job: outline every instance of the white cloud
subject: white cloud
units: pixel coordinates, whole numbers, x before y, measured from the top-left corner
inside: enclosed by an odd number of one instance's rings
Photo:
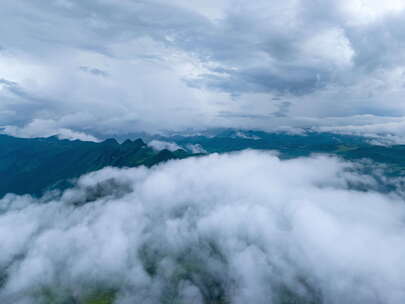
[[[338,69],[350,67],[353,63],[352,60],[355,54],[354,50],[352,48],[350,43],[342,29],[336,28],[332,28],[316,34],[303,43],[302,47],[306,57],[310,60],[314,60],[314,64],[322,64],[331,65]]]
[[[72,130],[67,128],[59,127],[57,122],[50,120],[35,119],[30,123],[24,127],[8,126],[0,126],[0,133],[2,133],[17,137],[26,138],[45,137],[56,136],[61,139],[77,140],[98,142],[100,140],[93,136],[85,133]]]
[[[373,123],[361,125],[330,126],[316,128],[322,132],[332,132],[336,133],[349,135],[364,136],[370,138],[374,144],[381,144],[385,145],[398,144],[405,144],[405,121],[401,118],[395,121],[391,122],[379,123]]]
[[[183,148],[173,142],[169,142],[157,140],[153,140],[149,142],[148,145],[149,146],[158,151],[165,149],[169,150],[170,151],[175,151]]]
[[[193,298],[199,303],[213,300],[216,296],[225,295],[231,303],[279,303],[280,292],[284,290],[304,299],[326,303],[403,303],[405,296],[403,285],[405,281],[403,257],[405,253],[404,224],[405,208],[402,200],[393,193],[381,194],[373,191],[363,192],[350,188],[358,182],[372,189],[375,182],[371,177],[361,176],[348,169],[354,166],[332,158],[320,157],[282,161],[272,154],[249,151],[235,154],[209,156],[169,162],[152,169],[141,168],[124,170],[109,168],[82,177],[75,189],[69,190],[60,198],[41,203],[28,197],[6,196],[0,203],[0,241],[4,249],[0,253],[0,270],[7,273],[5,286],[0,290],[0,300],[16,303],[40,303],[45,291],[82,297],[94,289],[117,290],[117,303],[139,302],[156,303],[163,297]]]
[[[343,7],[350,15],[351,19],[349,22],[353,23],[357,25],[364,25],[369,23],[378,21],[388,14],[392,14],[399,13],[405,9],[405,3],[401,0],[388,0],[384,1],[374,0],[369,0],[365,1],[361,0],[346,0],[341,2],[344,3]]]
[[[188,144],[186,147],[187,149],[193,153],[198,154],[203,153],[201,154],[209,153],[199,144]]]

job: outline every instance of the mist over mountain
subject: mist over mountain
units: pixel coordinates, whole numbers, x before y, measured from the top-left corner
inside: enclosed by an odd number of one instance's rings
[[[0,241],[4,249],[0,254],[0,299],[2,303],[72,304],[107,303],[247,303],[314,304],[331,303],[402,303],[405,298],[402,285],[405,281],[402,259],[405,255],[404,239],[405,187],[403,176],[403,146],[374,146],[366,138],[326,133],[295,134],[229,130],[212,136],[203,135],[162,137],[151,136],[147,145],[142,139],[120,142],[110,139],[99,143],[45,138],[28,139],[0,136],[2,171],[11,177],[0,182],[5,192],[21,193],[26,195],[6,194],[0,201]],[[369,256],[369,250],[378,252],[378,256]]]
[[[405,160],[403,156],[405,146],[401,145],[383,146],[370,143],[370,139],[362,137],[329,133],[308,132],[303,134],[273,133],[250,131],[225,130],[214,134],[159,136],[149,136],[147,145],[142,139],[132,140],[127,139],[120,144],[114,139],[109,139],[99,143],[82,141],[60,140],[56,137],[29,139],[24,139],[0,135],[0,173],[7,178],[0,179],[0,196],[10,193],[23,194],[29,194],[39,196],[50,190],[63,190],[72,186],[75,179],[86,173],[98,170],[108,166],[119,167],[152,166],[171,159],[178,159],[212,153],[225,153],[248,149],[276,151],[281,159],[287,159],[308,156],[319,153],[333,155],[348,160],[362,163],[362,171],[371,173],[371,168],[378,167],[383,171],[386,178],[403,176],[405,172]],[[387,187],[383,183],[380,188]]]
[[[8,195],[0,201],[0,241],[4,249],[0,252],[1,282],[0,299],[2,303],[269,303],[402,303],[404,299],[405,211],[403,186],[387,193],[378,192],[379,179],[357,171],[355,164],[332,157],[320,156],[281,160],[271,152],[241,152],[170,161],[149,169],[145,167],[127,169],[107,168],[81,177],[72,189],[66,190],[60,197],[36,199],[29,196]]]
[[[397,0],[91,0],[14,0],[1,2],[0,17],[0,304],[381,304],[404,304],[405,300],[405,0]]]

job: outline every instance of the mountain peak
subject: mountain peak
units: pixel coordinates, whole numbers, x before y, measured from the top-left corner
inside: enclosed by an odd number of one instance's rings
[[[121,145],[126,148],[133,148],[138,149],[143,147],[146,146],[146,143],[140,138],[133,141],[129,139],[126,139]]]
[[[118,143],[116,139],[114,138],[109,138],[105,140],[101,143],[103,144],[114,145],[118,145]]]

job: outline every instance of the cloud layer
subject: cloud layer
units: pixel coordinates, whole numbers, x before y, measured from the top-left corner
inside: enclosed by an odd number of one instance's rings
[[[305,303],[404,303],[405,272],[403,260],[405,255],[405,205],[396,193],[383,194],[373,191],[357,191],[355,185],[361,184],[372,190],[376,182],[373,178],[357,174],[352,164],[324,156],[283,161],[270,153],[247,151],[242,153],[208,156],[171,162],[154,168],[117,169],[107,168],[80,178],[76,187],[59,196],[35,200],[27,196],[6,196],[0,203],[0,267],[2,274],[0,297],[2,303],[40,303],[49,298],[63,300],[69,297],[83,299],[101,290],[114,292],[117,303],[158,303],[176,299],[181,303],[248,303],[279,303],[287,298]]]
[[[40,135],[51,133],[71,132],[80,136],[93,135],[122,134],[141,130],[151,132],[164,129],[180,130],[185,128],[230,127],[270,129],[277,126],[305,126],[332,125],[337,121],[342,125],[354,124],[360,116],[365,120],[372,115],[374,123],[392,122],[403,118],[405,111],[403,100],[404,94],[404,6],[402,0],[372,1],[349,0],[331,1],[243,1],[235,0],[205,1],[129,1],[96,0],[89,3],[76,0],[22,1],[18,0],[3,4],[0,17],[7,26],[1,27],[0,72],[0,125],[16,132]],[[52,126],[47,131],[37,125]]]

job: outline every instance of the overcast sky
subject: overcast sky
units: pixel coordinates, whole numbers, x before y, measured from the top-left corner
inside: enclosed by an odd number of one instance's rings
[[[8,133],[24,136],[46,136],[58,133],[74,138],[90,139],[96,134],[122,134],[139,131],[180,130],[194,128],[225,127],[269,129],[282,126],[300,126],[347,127],[355,125],[368,131],[384,128],[393,132],[404,129],[405,97],[405,1],[401,0],[257,0],[253,1],[231,0],[91,0],[14,0],[3,1],[0,13],[0,124]]]

